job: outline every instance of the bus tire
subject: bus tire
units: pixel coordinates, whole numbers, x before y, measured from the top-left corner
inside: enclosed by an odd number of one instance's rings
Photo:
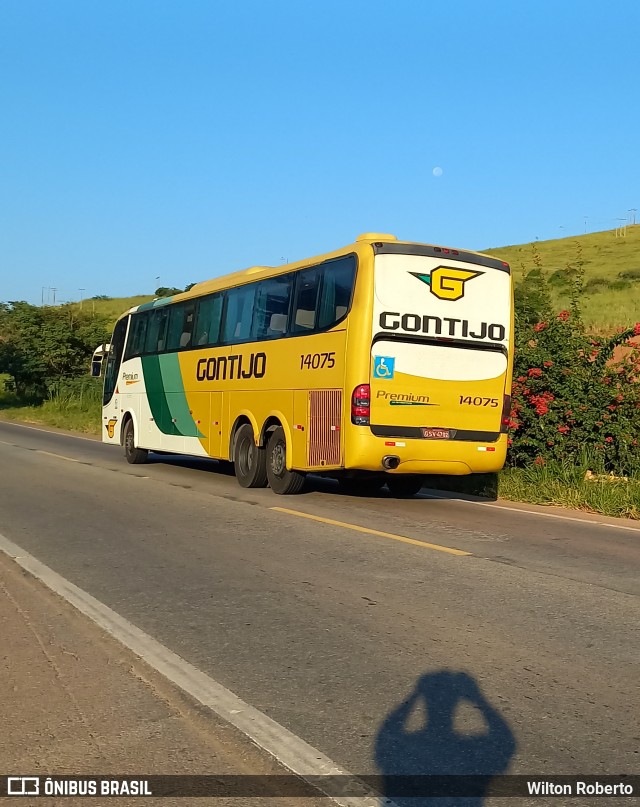
[[[135,447],[135,433],[133,421],[130,418],[125,425],[123,439],[124,452],[127,462],[131,464],[142,464],[148,461],[148,450]]]
[[[233,459],[235,473],[238,483],[244,488],[262,488],[267,486],[266,457],[265,450],[255,445],[253,430],[251,424],[244,424],[239,427],[234,440],[234,455]]]
[[[420,475],[394,475],[387,478],[386,483],[389,490],[392,495],[400,498],[411,497],[420,492],[424,484],[424,477]]]
[[[286,440],[284,430],[278,426],[270,435],[267,445],[267,476],[269,485],[275,494],[288,495],[299,493],[304,485],[305,474],[292,470],[288,470],[286,466]]]

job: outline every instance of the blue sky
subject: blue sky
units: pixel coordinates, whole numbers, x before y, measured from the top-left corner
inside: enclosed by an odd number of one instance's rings
[[[56,287],[58,301],[99,294],[117,296],[152,292],[157,285],[183,285],[256,264],[276,264],[308,257],[347,244],[363,231],[389,232],[406,239],[478,250],[583,232],[609,228],[640,203],[639,3],[635,2],[430,2],[426,0],[233,0],[133,0],[92,3],[81,0],[0,0],[0,300],[41,301],[43,287]]]

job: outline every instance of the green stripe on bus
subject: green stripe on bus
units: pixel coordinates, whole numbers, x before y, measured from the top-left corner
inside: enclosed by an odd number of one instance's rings
[[[166,434],[181,435],[176,425],[172,422],[172,418],[167,401],[160,365],[160,357],[156,355],[141,357],[147,397],[153,418],[160,431]]]
[[[173,300],[173,297],[168,297],[164,298],[160,298],[147,303],[142,304],[137,308],[137,312],[145,311],[160,306],[165,305],[169,303]]]
[[[160,370],[166,398],[172,419],[176,420],[180,435],[194,437],[205,437],[198,428],[191,414],[184,390],[178,353],[160,354]]]

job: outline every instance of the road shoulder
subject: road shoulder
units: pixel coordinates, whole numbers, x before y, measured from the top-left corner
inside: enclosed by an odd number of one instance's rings
[[[68,774],[119,775],[152,774],[263,775],[288,773],[282,766],[209,711],[201,707],[12,561],[0,552],[0,633],[3,638],[0,668],[0,707],[4,718],[0,744],[0,766],[9,774],[33,775]],[[217,799],[217,803],[246,807],[263,799]],[[201,805],[201,800],[179,798],[162,800],[163,805]],[[293,799],[269,798],[269,805],[294,805]],[[85,799],[70,799],[71,804],[83,804]],[[118,803],[136,802],[123,798]]]

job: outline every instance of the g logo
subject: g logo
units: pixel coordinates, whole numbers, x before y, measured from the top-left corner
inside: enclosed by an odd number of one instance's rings
[[[472,270],[457,269],[451,267],[441,266],[431,271],[430,275],[414,273],[416,277],[430,286],[430,290],[436,297],[443,300],[454,301],[461,299],[464,295],[464,286],[466,282],[483,274],[483,272]]]
[[[111,440],[114,436],[114,432],[116,423],[117,423],[117,419],[110,419],[105,427],[107,431],[108,436]]]

